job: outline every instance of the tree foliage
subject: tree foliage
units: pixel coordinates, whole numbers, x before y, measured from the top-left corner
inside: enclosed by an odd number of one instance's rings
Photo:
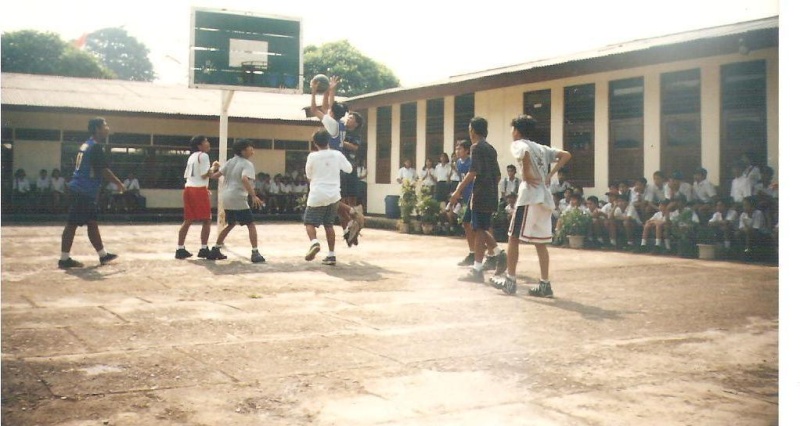
[[[399,80],[390,69],[363,54],[345,40],[323,44],[319,46],[309,46],[304,49],[304,79],[305,83],[304,92],[311,93],[308,83],[316,74],[324,74],[330,76],[338,76],[342,79],[337,90],[338,95],[349,97],[391,88],[399,87]]]
[[[91,78],[104,78],[109,79],[114,77],[114,73],[102,65],[95,57],[90,54],[79,50],[71,44],[64,41],[56,34],[51,32],[41,32],[33,30],[22,30],[3,34],[2,39],[2,57],[0,65],[3,72],[9,72]]]
[[[137,81],[153,81],[155,77],[153,66],[148,57],[149,49],[134,37],[129,35],[123,28],[105,28],[90,33],[86,39],[85,49],[97,57],[103,64],[117,75],[117,79]]]

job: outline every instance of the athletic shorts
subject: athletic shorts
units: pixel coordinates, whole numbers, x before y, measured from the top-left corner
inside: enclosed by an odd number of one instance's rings
[[[326,206],[308,207],[307,205],[303,219],[305,225],[311,225],[318,228],[321,225],[329,226],[334,224],[337,217],[338,202]]]
[[[70,203],[68,213],[68,223],[82,226],[92,221],[97,221],[98,210],[97,197],[90,196],[74,191],[70,191]]]
[[[239,225],[247,225],[254,222],[254,218],[251,209],[237,210],[231,210],[225,209],[225,213],[226,223],[229,225],[233,225],[237,223],[237,221]]]
[[[468,201],[461,205],[465,205],[467,206],[462,209],[462,224],[470,224],[471,227],[472,217],[472,211],[470,207]]]
[[[520,241],[532,243],[548,243],[552,242],[552,224],[551,219],[553,211],[542,204],[518,206],[513,215],[509,229],[508,236],[519,238]]]
[[[445,202],[449,201],[450,195],[450,185],[445,181],[437,181],[435,188],[435,199],[440,202]]]
[[[359,180],[356,174],[340,172],[340,193],[342,197],[358,197],[359,184]]]
[[[183,191],[184,215],[184,220],[197,221],[211,220],[211,214],[210,193],[207,187],[185,187]]]
[[[492,212],[478,212],[472,211],[471,218],[471,223],[473,230],[482,230],[491,231],[491,220]]]

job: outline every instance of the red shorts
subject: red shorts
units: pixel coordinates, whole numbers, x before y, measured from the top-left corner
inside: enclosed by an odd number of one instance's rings
[[[211,220],[211,212],[210,193],[207,187],[185,187],[183,192],[184,212],[184,220],[199,221]]]

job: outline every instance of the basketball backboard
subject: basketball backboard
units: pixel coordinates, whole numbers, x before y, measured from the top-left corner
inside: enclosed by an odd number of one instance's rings
[[[303,64],[301,19],[269,15],[260,15],[250,12],[240,12],[223,9],[217,10],[193,7],[191,13],[190,57],[189,86],[196,88],[260,91],[298,94],[302,93]]]

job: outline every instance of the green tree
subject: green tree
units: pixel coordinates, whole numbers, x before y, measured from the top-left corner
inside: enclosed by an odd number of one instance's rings
[[[304,49],[304,79],[306,83],[304,89],[305,93],[310,93],[309,81],[317,74],[334,75],[339,76],[341,80],[336,93],[348,97],[396,87],[399,87],[399,80],[389,68],[364,55],[345,40],[323,44],[319,46],[309,46]]]
[[[153,81],[155,77],[153,66],[148,56],[149,50],[145,45],[129,34],[122,28],[104,28],[91,33],[86,37],[85,50],[96,56],[104,65],[115,73],[118,79],[137,81]]]
[[[91,78],[114,78],[113,72],[104,67],[98,60],[88,53],[80,51],[71,44],[64,41],[56,34],[51,32],[41,32],[33,30],[22,30],[2,34],[2,57],[0,65],[3,72],[9,72]]]

